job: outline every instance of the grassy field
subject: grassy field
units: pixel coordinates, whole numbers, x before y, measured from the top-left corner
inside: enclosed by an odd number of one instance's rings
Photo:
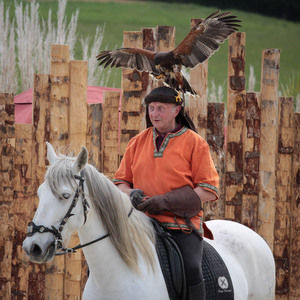
[[[66,13],[68,17],[79,8],[79,17],[77,30],[79,37],[88,35],[93,37],[97,25],[106,25],[103,47],[111,49],[122,46],[122,41],[123,31],[137,31],[144,27],[155,27],[158,25],[167,25],[176,27],[176,45],[182,40],[189,31],[191,18],[204,18],[214,11],[218,9],[217,7],[206,7],[194,4],[169,4],[161,2],[126,2],[68,1],[67,6]],[[256,81],[256,90],[259,90],[261,59],[262,50],[266,48],[277,48],[281,49],[281,61],[280,84],[287,84],[292,77],[299,76],[300,72],[300,61],[298,57],[300,52],[300,23],[296,23],[232,9],[232,13],[242,20],[242,27],[241,31],[246,32],[246,76],[248,77],[250,65],[254,66]],[[227,41],[217,53],[210,58],[209,65],[209,81],[214,80],[217,85],[221,85],[226,89],[227,57]],[[52,8],[53,21],[55,21],[57,8],[57,1],[41,1],[40,4],[40,16],[47,19],[49,9]],[[120,87],[120,71],[111,79],[110,86]],[[75,55],[76,59],[81,59],[80,47],[76,47]],[[4,0],[5,5],[12,1]]]

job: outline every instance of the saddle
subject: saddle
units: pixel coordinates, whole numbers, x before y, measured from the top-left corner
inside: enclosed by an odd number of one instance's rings
[[[156,232],[156,249],[161,267],[169,294],[170,300],[186,300],[186,281],[183,261],[182,256],[178,247],[172,236],[166,228],[162,226],[159,222],[153,219],[152,222]],[[233,286],[229,272],[223,260],[215,249],[207,242],[203,239],[203,256],[202,267],[206,290],[206,300],[234,300],[234,293]]]

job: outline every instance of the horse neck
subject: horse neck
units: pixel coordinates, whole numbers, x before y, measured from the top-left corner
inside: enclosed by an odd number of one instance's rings
[[[83,248],[83,252],[89,269],[89,289],[96,291],[111,290],[115,289],[115,284],[121,284],[124,280],[124,278],[133,278],[130,280],[136,281],[136,275],[126,264],[111,241],[110,237],[107,237],[102,240],[95,242],[95,243]],[[79,238],[81,244],[88,243],[107,234],[107,232],[101,221],[95,212],[91,210],[86,223],[78,232]]]
[[[107,237],[102,240],[96,242],[83,248],[84,255],[87,262],[91,271],[95,269],[96,272],[98,264],[102,265],[106,263],[107,257],[110,253],[115,252],[113,249],[114,247],[111,242],[109,237]],[[78,230],[78,233],[81,245],[91,242],[101,237],[106,236],[107,232],[101,221],[93,209],[90,210],[87,220],[84,226]]]

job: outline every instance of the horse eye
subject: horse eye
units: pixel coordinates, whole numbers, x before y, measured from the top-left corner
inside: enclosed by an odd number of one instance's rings
[[[69,199],[70,195],[69,193],[63,193],[62,196],[64,199]]]

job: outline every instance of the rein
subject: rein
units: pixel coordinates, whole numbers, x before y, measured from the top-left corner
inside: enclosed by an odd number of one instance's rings
[[[76,252],[76,250],[80,249],[95,243],[109,237],[110,234],[108,233],[104,235],[99,238],[87,243],[83,244],[84,245],[79,244],[72,248],[63,248],[62,243],[62,237],[61,233],[65,225],[71,216],[73,216],[72,211],[76,205],[78,201],[80,194],[82,195],[82,201],[84,213],[84,224],[86,223],[88,211],[90,206],[89,206],[88,202],[84,196],[84,183],[83,185],[84,179],[83,172],[81,172],[81,176],[75,175],[74,176],[76,180],[77,178],[80,182],[73,199],[71,205],[68,210],[57,229],[55,226],[51,226],[51,229],[47,227],[42,225],[38,226],[33,222],[29,222],[27,229],[27,237],[32,237],[36,232],[42,233],[49,232],[53,234],[55,239],[55,246],[56,252],[55,256],[68,254]],[[132,214],[133,208],[129,211],[128,218]]]

